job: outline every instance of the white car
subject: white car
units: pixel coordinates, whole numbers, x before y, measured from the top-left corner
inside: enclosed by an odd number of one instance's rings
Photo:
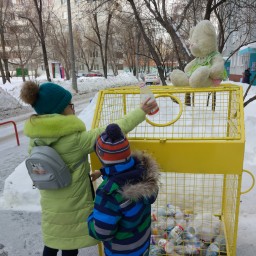
[[[160,84],[160,79],[157,74],[146,74],[144,78],[146,80],[144,80],[146,84],[154,85],[159,84]]]

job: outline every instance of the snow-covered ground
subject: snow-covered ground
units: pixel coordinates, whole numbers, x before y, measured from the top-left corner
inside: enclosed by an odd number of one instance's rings
[[[5,245],[4,250],[9,252],[9,256],[41,255],[42,245],[40,229],[40,211],[38,191],[31,188],[31,183],[26,173],[23,161],[27,155],[27,147],[28,139],[21,135],[21,145],[17,147],[14,139],[10,142],[10,138],[3,139],[4,135],[1,131],[2,127],[0,125],[0,152],[1,156],[0,165],[0,207],[3,211],[0,211],[0,256],[1,254],[1,244]],[[255,199],[256,195],[255,188],[250,192],[241,196],[237,250],[237,255],[242,256],[250,256],[255,255],[256,243],[256,208]],[[78,85],[79,92],[77,95],[72,89],[70,81],[64,81],[60,79],[53,80],[72,92],[74,100],[78,98],[86,97],[87,93],[96,92],[101,89],[138,83],[137,79],[130,74],[124,73],[117,77],[103,78],[78,78]],[[13,78],[11,84],[0,85],[0,122],[4,121],[11,116],[16,120],[33,111],[29,106],[24,106],[19,99],[19,92],[22,81],[17,78]],[[252,102],[244,109],[245,117],[245,123],[246,141],[245,148],[244,169],[249,170],[255,175],[256,173],[256,133],[255,129],[256,125],[256,102]],[[84,108],[79,114],[79,116],[86,124],[89,130],[96,104],[97,93],[93,99]],[[242,192],[251,186],[252,180],[249,175],[244,174],[242,182]],[[97,255],[97,247],[90,250],[86,249],[81,250],[81,255]],[[256,88],[252,87],[246,99],[256,95]],[[234,83],[243,86],[245,91],[248,85],[240,83]]]

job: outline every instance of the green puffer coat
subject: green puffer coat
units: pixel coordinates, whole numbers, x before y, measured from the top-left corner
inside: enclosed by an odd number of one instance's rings
[[[34,139],[39,138],[47,145],[51,145],[61,156],[72,171],[72,183],[68,187],[57,190],[40,190],[41,197],[43,241],[46,246],[57,249],[66,250],[76,249],[96,245],[98,241],[89,236],[87,226],[87,218],[92,211],[94,206],[89,176],[90,168],[88,160],[88,154],[94,151],[94,146],[97,136],[104,131],[105,127],[97,128],[87,132],[83,122],[74,115],[66,115],[52,114],[32,117],[25,122],[24,132],[30,139],[29,153],[34,145]],[[124,133],[127,133],[133,129],[145,119],[145,113],[139,107],[115,122],[120,126]],[[86,155],[86,161],[74,170],[71,166],[75,166]]]

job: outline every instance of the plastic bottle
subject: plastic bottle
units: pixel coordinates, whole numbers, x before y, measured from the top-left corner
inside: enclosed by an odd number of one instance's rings
[[[167,221],[166,217],[160,216],[156,219],[158,220],[154,222],[152,222],[151,226],[151,230],[153,235],[163,235],[165,233],[166,227],[167,223],[166,225],[166,219]]]
[[[141,102],[145,102],[146,100],[150,98],[149,103],[155,101],[156,101],[154,95],[148,86],[143,82],[141,83],[140,84],[140,96]],[[151,111],[149,114],[150,115],[154,115],[159,111],[159,107],[158,106],[152,110]]]
[[[187,225],[193,218],[193,211],[188,209],[185,209],[184,212],[184,218],[187,222]]]
[[[174,218],[170,217],[167,217],[166,220],[166,229],[167,233],[171,232],[171,231],[175,226],[175,222]]]
[[[175,216],[175,218],[177,222],[185,220],[184,219],[184,214],[180,209],[176,209]]]
[[[218,256],[220,251],[219,247],[217,243],[213,242],[214,243],[211,243],[207,249],[206,254],[206,256]]]
[[[168,255],[173,253],[174,251],[174,245],[175,247],[174,242],[173,240],[168,240],[164,247],[165,251]]]
[[[181,255],[187,254],[190,255],[199,255],[200,253],[200,249],[199,249],[192,245],[184,245],[186,246],[181,245],[179,246],[175,246],[174,248],[175,252],[176,252]]]
[[[215,242],[218,246],[221,252],[226,252],[226,245],[225,236],[223,235],[218,235],[214,240],[214,244]]]
[[[169,235],[169,238],[174,240],[177,243],[175,244],[179,244],[182,243],[183,239],[182,240],[182,236],[186,227],[186,221],[184,220],[179,220],[176,225],[171,231]]]
[[[190,226],[188,227],[184,230],[184,238],[188,240],[193,239],[195,236],[196,231],[195,231],[194,227]]]
[[[169,216],[174,217],[177,211],[175,208],[176,207],[170,204],[167,204],[166,211],[166,215]]]
[[[166,212],[166,208],[164,207],[159,207],[157,210],[157,215],[160,216],[166,216],[167,215]]]
[[[157,245],[150,245],[150,254],[148,255],[153,256],[163,255],[165,254],[165,250],[161,247]]]
[[[167,242],[167,240],[165,239],[160,239],[158,242],[158,246],[164,248]]]

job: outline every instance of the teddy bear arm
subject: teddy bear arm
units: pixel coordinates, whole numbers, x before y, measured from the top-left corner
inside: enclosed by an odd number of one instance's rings
[[[221,79],[223,77],[224,67],[224,60],[221,55],[220,55],[213,58],[212,63],[212,65],[210,69],[210,78],[215,79]]]
[[[196,61],[196,59],[193,60],[186,65],[184,69],[185,74],[186,73],[190,71],[190,70],[194,65]]]

